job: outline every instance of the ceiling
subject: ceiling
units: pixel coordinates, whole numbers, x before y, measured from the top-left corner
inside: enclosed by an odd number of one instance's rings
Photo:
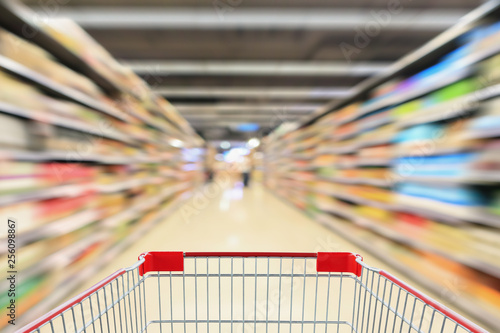
[[[44,0],[28,0],[23,1],[45,15],[70,17],[82,26],[115,57],[130,66],[160,94],[171,101],[200,134],[208,140],[245,140],[253,136],[264,135],[285,121],[299,121],[327,102],[347,96],[352,87],[366,78],[384,70],[389,64],[423,44],[453,24],[462,16],[483,2],[478,0],[377,0],[373,1],[365,0],[209,0],[205,1],[185,0],[70,0],[47,1],[46,6]],[[241,132],[237,126],[247,123],[259,124],[258,132]]]

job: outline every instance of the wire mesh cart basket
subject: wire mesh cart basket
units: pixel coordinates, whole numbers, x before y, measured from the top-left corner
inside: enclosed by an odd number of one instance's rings
[[[350,253],[228,253],[148,252],[141,255],[135,265],[118,271],[85,292],[20,330],[19,332],[150,332],[215,332],[390,332],[482,332],[486,331],[388,273],[384,271],[367,266],[359,255]]]

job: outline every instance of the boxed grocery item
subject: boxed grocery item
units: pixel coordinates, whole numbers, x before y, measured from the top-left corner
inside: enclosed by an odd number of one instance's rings
[[[0,55],[4,56],[22,65],[27,67],[44,76],[67,87],[72,88],[94,98],[99,99],[102,94],[98,87],[87,78],[58,63],[48,52],[33,44],[0,28]]]
[[[45,185],[44,179],[45,175],[43,168],[41,168],[39,164],[28,162],[20,162],[8,160],[0,161],[0,194],[9,194],[26,192],[44,187]]]
[[[379,145],[360,149],[358,152],[359,157],[366,158],[387,159],[391,159],[394,155],[394,147],[391,145],[383,144],[385,145]]]
[[[393,192],[386,189],[370,186],[356,186],[350,185],[345,187],[345,191],[359,197],[380,202],[389,203],[393,202]]]
[[[458,185],[441,186],[429,184],[422,184],[406,182],[397,185],[395,192],[409,196],[426,198],[437,201],[449,203],[462,206],[484,206],[486,199],[483,192],[475,188]]]
[[[337,122],[341,122],[351,117],[356,114],[356,113],[359,109],[361,105],[361,103],[352,103],[335,112],[334,113],[335,121]]]
[[[39,90],[13,76],[2,71],[0,71],[0,84],[2,88],[0,91],[0,102],[6,103],[32,110],[36,110],[43,111],[47,110],[47,106],[45,104],[49,97],[43,95]]]
[[[402,82],[402,78],[397,78],[386,82],[378,86],[374,89],[373,89],[371,93],[371,97],[376,99],[377,98],[387,97],[394,93]]]
[[[0,146],[8,148],[24,148],[26,149],[32,146],[32,137],[30,134],[28,121],[21,118],[14,117],[9,115],[0,114]]]

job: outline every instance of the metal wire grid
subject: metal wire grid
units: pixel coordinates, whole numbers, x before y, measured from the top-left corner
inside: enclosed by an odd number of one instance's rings
[[[363,266],[361,277],[346,273],[316,273],[316,258],[222,257],[185,257],[183,272],[156,272],[140,277],[138,269],[138,263],[94,293],[34,332],[157,332],[161,333],[182,332],[267,332],[427,332],[471,332],[400,287],[360,261]]]
[[[123,275],[118,276],[93,293],[54,318],[42,326],[32,331],[33,332],[69,333],[84,332],[92,333],[103,332],[122,332],[126,333],[141,332],[147,327],[146,316],[147,310],[146,305],[151,295],[146,295],[145,285],[146,277],[139,276],[139,268],[141,261],[127,269]]]

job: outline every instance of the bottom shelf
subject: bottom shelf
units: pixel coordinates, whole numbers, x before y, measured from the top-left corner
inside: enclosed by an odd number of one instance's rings
[[[48,292],[41,292],[37,298],[35,295],[34,300],[27,300],[26,303],[36,303],[25,312],[19,315],[15,326],[4,327],[2,331],[8,332],[13,331],[25,325],[51,310],[65,300],[71,292],[75,290],[86,281],[91,278],[103,267],[110,262],[119,254],[143,236],[146,232],[176,209],[191,196],[192,192],[179,188],[178,194],[151,218],[146,220],[146,222],[137,224],[130,230],[130,234],[124,238],[112,244],[104,245],[101,249],[96,251],[81,262],[65,272],[64,276],[57,276],[62,274],[62,270],[51,274],[50,278],[54,277],[57,281],[58,287]],[[48,289],[54,285],[53,281],[42,282],[40,286]]]
[[[350,242],[382,260],[386,263],[410,278],[431,292],[437,295],[448,302],[455,307],[491,329],[498,330],[500,319],[492,306],[485,305],[485,302],[476,298],[471,294],[466,292],[465,282],[458,276],[435,264],[424,259],[418,258],[413,254],[407,253],[406,255],[402,245],[402,250],[396,255],[387,250],[388,248],[401,246],[396,243],[389,244],[389,241],[377,236],[362,228],[354,225],[347,221],[343,221],[335,217],[328,214],[320,213],[314,217],[317,221],[330,229]]]
[[[472,289],[464,278],[455,272],[464,272],[470,269],[456,263],[452,263],[446,258],[410,247],[398,242],[381,236],[363,224],[357,225],[349,221],[353,217],[349,214],[344,217],[349,220],[344,220],[319,209],[315,209],[308,205],[300,207],[284,191],[272,191],[286,202],[300,208],[304,213],[317,221],[354,245],[373,255],[419,284],[424,288],[444,300],[463,313],[491,331],[499,331],[500,316],[498,315],[500,308],[498,300],[493,293],[487,291],[488,287]],[[479,286],[479,282],[471,281]],[[451,270],[447,269],[452,266]]]

